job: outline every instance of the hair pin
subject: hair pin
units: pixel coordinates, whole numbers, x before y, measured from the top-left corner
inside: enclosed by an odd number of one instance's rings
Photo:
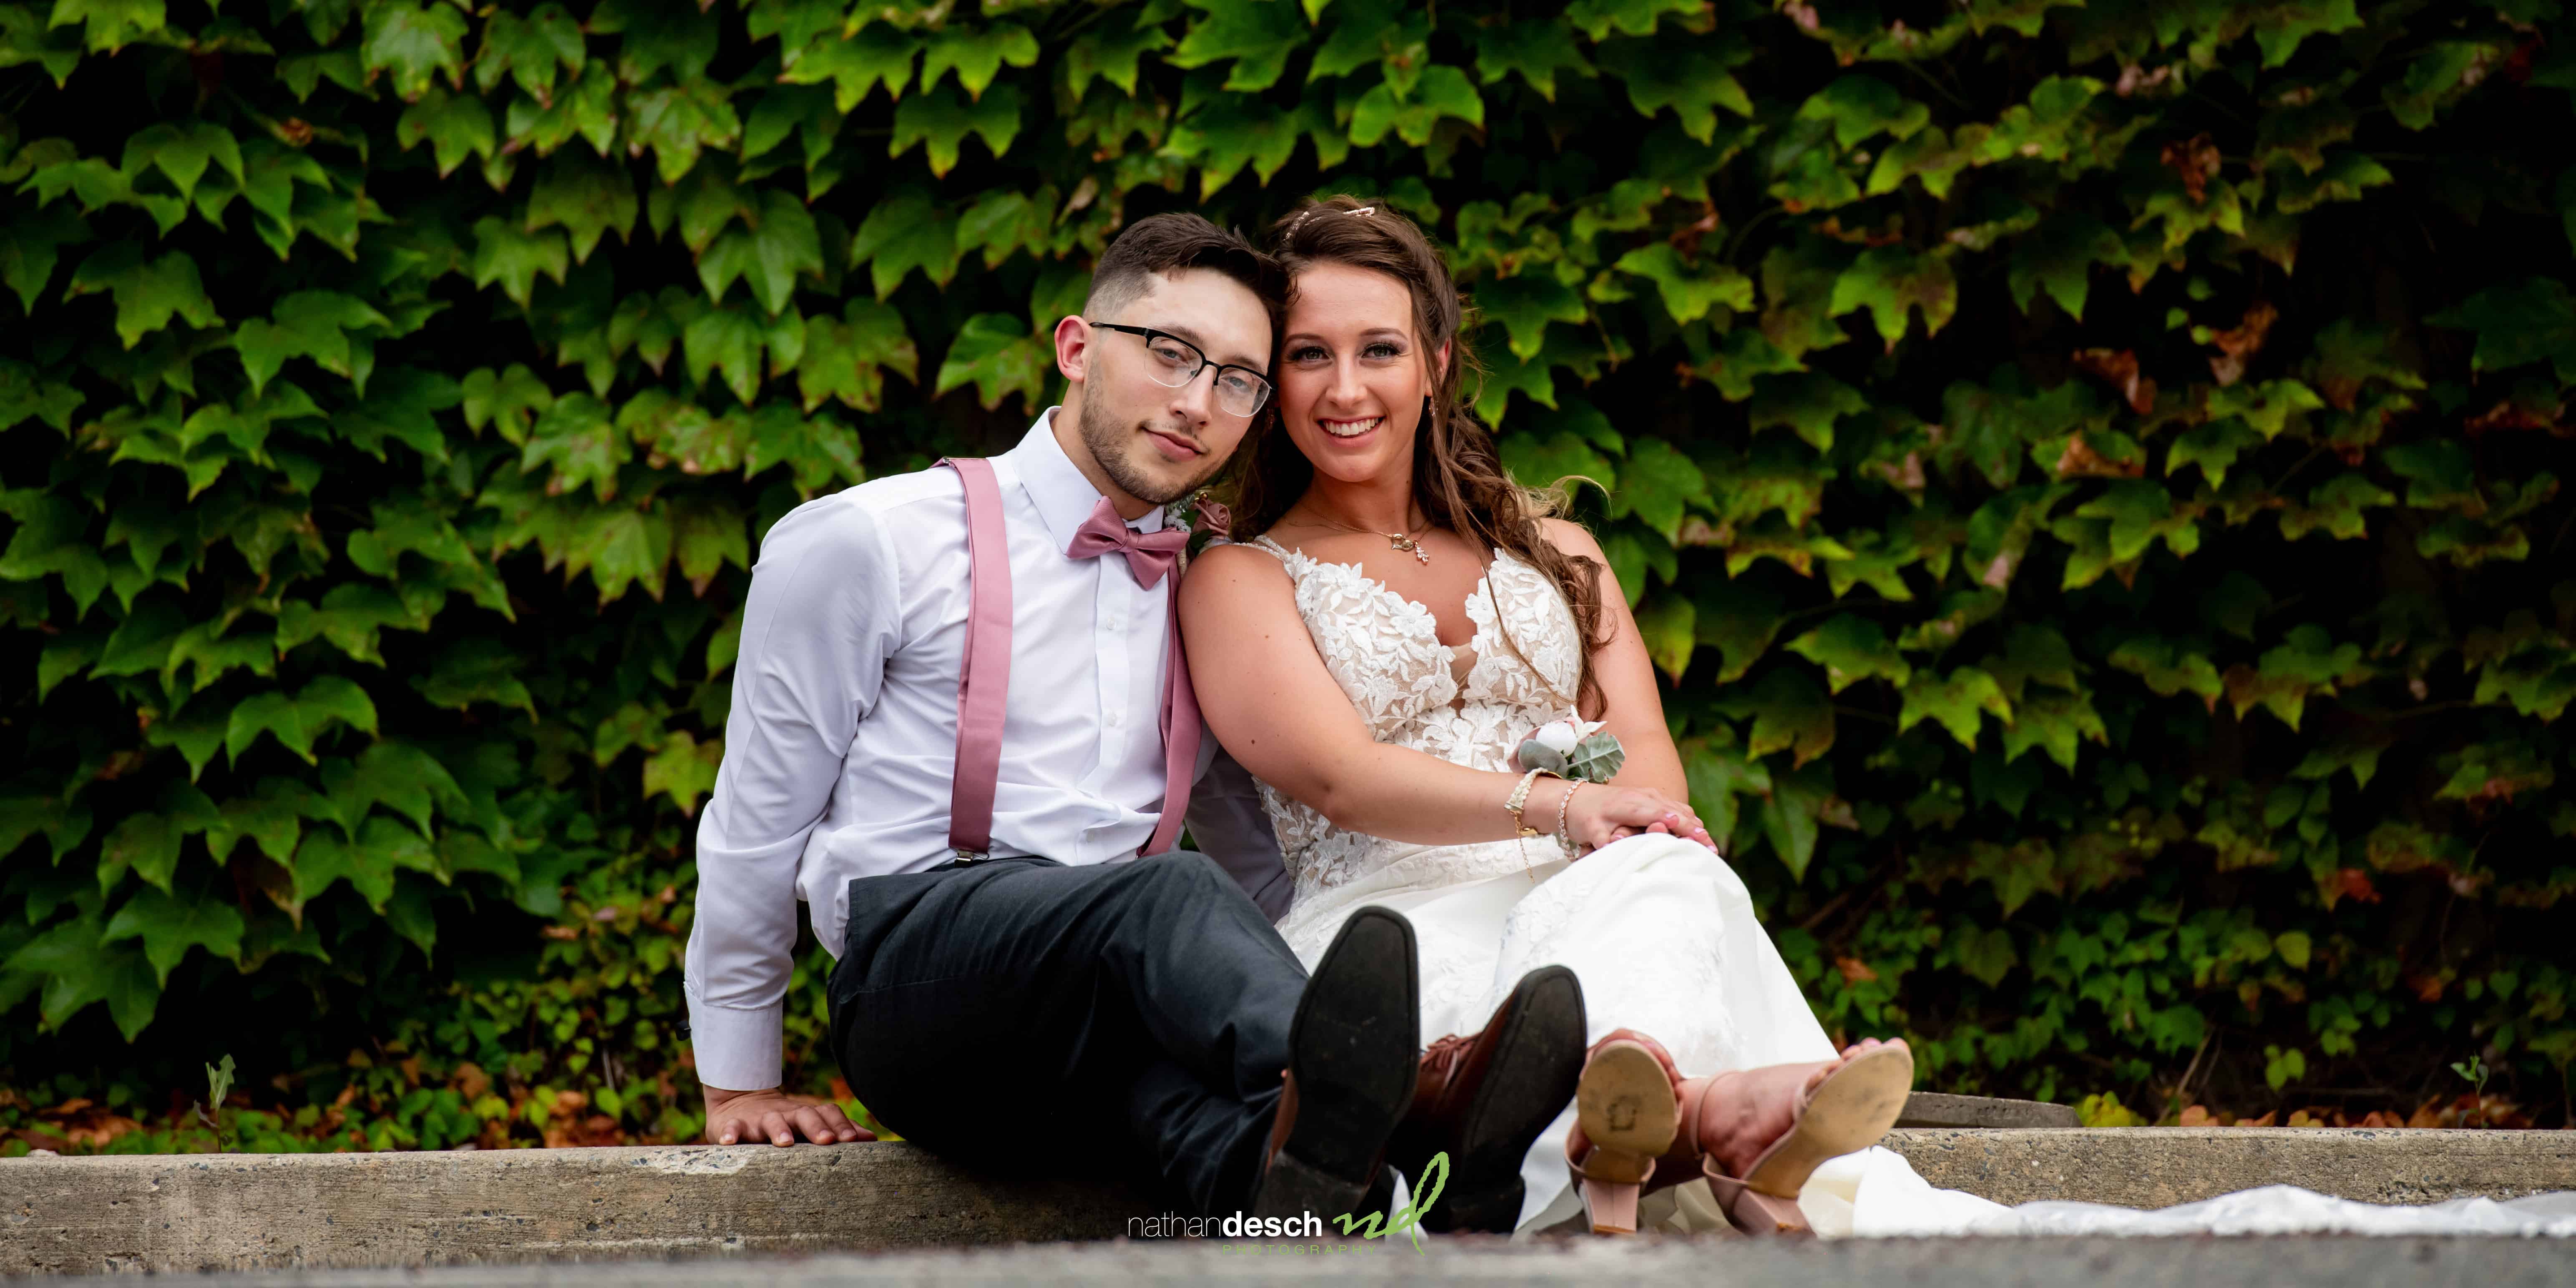
[[[1373,214],[1376,209],[1374,205],[1355,209],[1347,212],[1355,216],[1365,216]]]

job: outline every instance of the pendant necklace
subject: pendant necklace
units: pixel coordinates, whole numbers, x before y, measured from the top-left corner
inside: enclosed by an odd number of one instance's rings
[[[1342,523],[1317,515],[1314,521],[1342,531],[1383,537],[1389,541],[1392,550],[1411,554],[1422,564],[1427,566],[1430,561],[1430,556],[1426,548],[1412,535],[1405,532],[1383,532]],[[1421,531],[1425,536],[1431,529],[1427,526]]]

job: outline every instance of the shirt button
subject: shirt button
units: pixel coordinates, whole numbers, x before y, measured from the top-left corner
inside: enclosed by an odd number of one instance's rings
[[[1106,714],[1105,725],[1112,728],[1119,727],[1123,721],[1123,713],[1113,709]]]
[[[1113,612],[1106,615],[1104,622],[1106,627],[1111,630],[1123,629],[1124,619],[1120,614]]]

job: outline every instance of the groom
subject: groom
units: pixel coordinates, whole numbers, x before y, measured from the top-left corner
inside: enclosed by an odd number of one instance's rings
[[[1460,1139],[1509,1092],[1534,1030],[1523,988],[1484,1033],[1421,1056],[1413,931],[1391,910],[1363,909],[1308,976],[1240,886],[1206,856],[1173,849],[1199,758],[1197,718],[1171,620],[1175,558],[1187,534],[1165,526],[1162,507],[1208,480],[1263,410],[1284,282],[1277,265],[1243,239],[1191,214],[1140,219],[1102,255],[1084,309],[1053,332],[1066,393],[1008,453],[875,480],[794,509],[764,537],[745,608],[722,769],[697,837],[698,906],[686,957],[686,994],[710,1140],[836,1143],[864,1137],[833,1105],[803,1105],[780,1091],[782,1030],[800,898],[837,965],[826,985],[833,1049],[853,1093],[906,1138],[975,1166],[1072,1170],[1107,1153],[1144,1167],[1199,1211],[1331,1217],[1367,1202],[1390,1151],[1499,1147]]]

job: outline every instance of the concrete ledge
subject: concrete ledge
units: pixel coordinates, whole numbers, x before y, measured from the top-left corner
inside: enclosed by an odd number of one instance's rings
[[[2074,1107],[2046,1102],[1913,1091],[1896,1125],[1903,1128],[2076,1128],[2081,1124]]]
[[[1101,1181],[1016,1181],[974,1176],[902,1143],[831,1147],[689,1147],[319,1155],[214,1155],[0,1160],[0,1274],[197,1271],[667,1258],[727,1254],[868,1251],[1121,1237],[1130,1219],[1159,1211],[1148,1197]],[[1888,1139],[1933,1184],[2008,1202],[2073,1198],[2153,1208],[2274,1182],[2382,1204],[2576,1189],[2576,1133],[2367,1130],[2143,1129],[1899,1130]]]

